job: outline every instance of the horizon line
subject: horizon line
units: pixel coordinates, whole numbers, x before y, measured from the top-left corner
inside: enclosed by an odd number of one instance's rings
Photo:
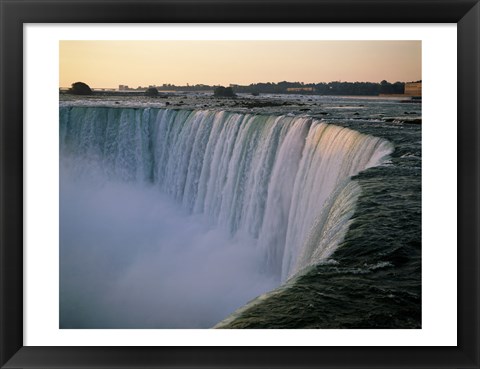
[[[221,84],[214,84],[198,83],[194,84],[178,85],[171,83],[165,83],[160,85],[152,84],[141,86],[134,87],[126,84],[119,83],[115,86],[111,86],[105,87],[106,86],[99,87],[91,85],[91,88],[117,88],[120,86],[126,86],[133,89],[138,88],[160,87],[164,87],[164,85],[169,85],[172,87],[193,87],[197,86],[216,87],[222,86],[225,87],[233,87],[237,86],[242,87],[248,87],[252,85],[259,84],[277,84],[286,82],[287,83],[297,83],[305,85],[318,84],[343,83],[367,83],[380,84],[383,80],[378,82],[366,81],[331,81],[327,82],[323,81],[319,82],[312,82],[290,81],[283,80],[278,82],[253,82],[249,84],[245,84],[231,83],[223,85]],[[418,83],[422,82],[422,79],[418,80],[402,81],[389,82],[387,79],[386,82],[391,84],[400,83]],[[82,82],[90,85],[89,83],[82,81],[75,81],[69,86],[59,86],[59,88],[70,88],[73,83]]]

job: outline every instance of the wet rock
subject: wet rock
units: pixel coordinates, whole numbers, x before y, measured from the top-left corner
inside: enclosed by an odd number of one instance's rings
[[[413,124],[420,124],[422,123],[422,119],[416,118],[418,119],[413,119],[405,120],[404,123]]]

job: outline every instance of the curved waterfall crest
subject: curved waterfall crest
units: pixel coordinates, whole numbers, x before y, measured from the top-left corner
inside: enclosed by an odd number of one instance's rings
[[[97,169],[112,179],[150,184],[171,197],[190,214],[202,214],[212,225],[224,228],[233,237],[247,237],[263,252],[265,269],[283,281],[304,268],[330,256],[343,239],[361,189],[351,177],[368,168],[382,164],[393,150],[392,144],[386,140],[363,134],[350,129],[328,124],[307,116],[282,116],[243,114],[224,111],[82,107],[60,107],[60,143],[61,157],[79,176]]]

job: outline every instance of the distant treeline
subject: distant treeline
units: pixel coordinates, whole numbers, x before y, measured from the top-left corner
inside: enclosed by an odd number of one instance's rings
[[[315,83],[289,82],[285,81],[277,83],[256,83],[248,85],[230,85],[235,93],[244,93],[261,94],[268,93],[283,94],[287,93],[300,94],[341,95],[368,95],[375,96],[381,94],[403,94],[405,83],[401,82],[390,83],[385,80],[379,83],[365,82],[341,82]],[[178,86],[170,84],[155,87],[160,91],[197,91],[214,90],[217,86],[211,86],[203,84],[182,86]]]

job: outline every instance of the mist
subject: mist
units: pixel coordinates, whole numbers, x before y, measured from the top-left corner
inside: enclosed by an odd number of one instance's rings
[[[228,233],[207,223],[201,215],[189,215],[152,185],[133,183],[122,183],[109,180],[97,174],[81,179],[63,166],[61,170],[60,191],[60,328],[210,328],[253,298],[274,288],[279,283],[278,278],[262,273],[261,257],[253,239],[231,238]]]

